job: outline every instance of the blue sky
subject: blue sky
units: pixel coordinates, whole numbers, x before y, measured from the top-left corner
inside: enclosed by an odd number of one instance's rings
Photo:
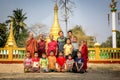
[[[70,18],[68,24],[68,29],[72,29],[74,25],[81,25],[88,36],[89,35],[96,36],[98,42],[101,43],[107,39],[107,37],[111,35],[111,23],[109,27],[108,25],[107,18],[107,13],[110,12],[109,3],[110,5],[111,0],[73,0],[75,3],[74,12],[72,16]],[[6,16],[12,15],[12,11],[17,8],[19,8],[23,9],[24,12],[28,14],[26,16],[28,17],[26,21],[25,21],[28,27],[29,27],[37,23],[41,23],[47,25],[47,29],[46,32],[49,32],[53,22],[54,10],[53,12],[54,4],[54,0],[0,0],[0,22],[3,22],[9,18]],[[62,29],[65,33],[65,27],[64,22],[63,22],[60,14],[62,13],[60,11],[59,13],[59,21]],[[118,11],[120,12],[120,0],[116,0],[118,1],[117,6]],[[120,25],[117,25],[117,30],[119,30],[120,32]]]

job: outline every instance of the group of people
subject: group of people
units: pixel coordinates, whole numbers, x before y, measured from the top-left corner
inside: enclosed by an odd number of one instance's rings
[[[86,72],[87,68],[88,52],[86,41],[78,41],[76,36],[73,36],[72,31],[68,31],[68,35],[67,38],[65,37],[63,31],[59,31],[57,40],[54,40],[54,36],[51,34],[49,36],[50,41],[48,42],[47,42],[43,39],[43,35],[41,33],[38,41],[34,38],[32,33],[29,34],[29,38],[27,42],[26,43],[26,52],[27,50],[26,58],[24,60],[24,71],[27,72],[55,72],[53,71],[62,72],[68,71],[71,72],[82,73]]]

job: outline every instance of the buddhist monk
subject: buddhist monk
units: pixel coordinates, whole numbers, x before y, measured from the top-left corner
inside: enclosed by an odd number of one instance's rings
[[[88,50],[86,41],[81,41],[80,48],[79,46],[79,51],[81,51],[82,55],[83,60],[84,58],[84,63],[83,68],[85,71],[86,73],[87,67],[88,55]]]
[[[45,53],[46,49],[45,51],[46,43],[47,42],[43,39],[43,35],[41,33],[39,36],[39,39],[37,43],[38,53],[38,57],[41,58],[43,53]]]
[[[30,31],[29,36],[29,37],[26,43],[26,51],[29,52],[30,52],[30,56],[33,58],[34,57],[34,53],[37,52],[37,42],[34,37],[32,33]]]
[[[57,54],[58,46],[57,41],[53,40],[53,36],[54,37],[51,33],[49,36],[49,38],[50,40],[46,46],[47,51],[46,49],[47,55],[48,56],[50,56],[50,52],[53,51],[54,52],[54,56],[58,55]]]

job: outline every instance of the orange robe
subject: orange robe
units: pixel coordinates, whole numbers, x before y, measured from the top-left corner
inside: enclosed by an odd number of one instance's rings
[[[29,40],[26,42],[26,50],[28,53],[29,51],[32,58],[34,57],[34,54],[37,50],[37,41],[33,38]]]

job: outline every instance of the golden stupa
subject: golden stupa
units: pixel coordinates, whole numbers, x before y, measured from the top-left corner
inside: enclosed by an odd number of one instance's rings
[[[5,45],[5,48],[11,47],[16,48],[17,47],[13,34],[13,20],[11,20],[10,25],[10,30],[9,35],[7,41]]]
[[[54,7],[54,21],[52,26],[50,30],[50,34],[54,35],[54,39],[55,41],[58,37],[58,32],[61,30],[58,18],[58,9],[57,2]]]

